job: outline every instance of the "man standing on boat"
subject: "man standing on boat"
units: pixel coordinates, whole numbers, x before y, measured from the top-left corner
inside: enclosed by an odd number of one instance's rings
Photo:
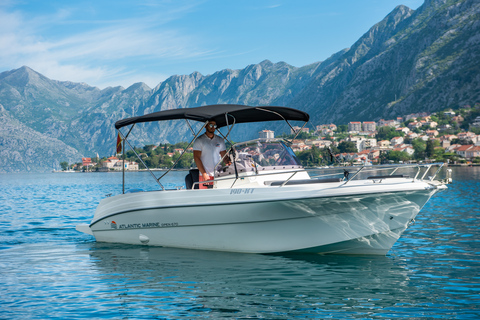
[[[230,160],[228,156],[226,158],[226,147],[223,139],[215,134],[215,131],[217,127],[216,122],[212,120],[208,122],[205,128],[207,132],[197,138],[193,145],[193,149],[194,159],[198,169],[203,180],[204,181],[213,179],[216,165],[220,162],[220,159],[224,159],[225,165],[230,165]]]

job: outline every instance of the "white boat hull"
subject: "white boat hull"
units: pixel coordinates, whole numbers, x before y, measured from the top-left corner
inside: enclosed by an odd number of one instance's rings
[[[89,227],[97,241],[221,251],[252,253],[303,252],[355,254],[374,254],[385,255],[433,194],[443,187],[409,179],[396,179],[390,183],[377,184],[364,180],[341,187],[341,183],[331,183],[312,185],[286,186],[275,188],[252,188],[160,191],[125,194],[105,199],[101,202]]]

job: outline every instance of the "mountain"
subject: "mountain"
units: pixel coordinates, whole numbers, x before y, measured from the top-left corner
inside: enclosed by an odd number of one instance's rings
[[[340,57],[322,69],[302,92],[301,91],[289,105],[312,113],[314,122],[325,122],[346,123],[353,120],[361,121],[371,119],[387,118],[419,111],[431,112],[449,107],[454,108],[480,100],[480,3],[473,0],[456,1],[446,0],[427,0],[418,10],[414,11],[404,6],[397,7],[383,20],[374,26]]]
[[[101,90],[86,84],[51,80],[27,67],[0,73],[0,172],[13,171],[47,171],[62,161],[80,161],[80,156],[111,155],[114,151],[115,136],[114,123],[123,118],[163,110],[192,107],[209,104],[283,105],[310,112],[312,125],[332,122],[343,124],[353,121],[377,120],[422,111],[430,112],[480,102],[480,2],[472,0],[427,0],[419,9],[413,10],[400,5],[350,47],[334,54],[326,60],[298,68],[283,62],[273,63],[267,60],[240,70],[223,70],[205,76],[197,72],[187,75],[173,75],[152,89],[140,82],[127,88],[111,87]],[[173,123],[137,125],[131,137],[132,145],[173,142],[191,137],[188,127]],[[255,138],[264,125],[258,123],[238,128],[234,140]],[[270,127],[278,131],[288,128],[281,125]]]
[[[287,105],[294,95],[309,82],[313,73],[321,63],[316,63],[300,68],[293,67],[284,62],[274,63],[266,60],[258,64],[249,66],[241,70],[223,70],[207,76],[203,76],[198,71],[187,76],[172,76],[155,88],[153,94],[143,105],[139,106],[138,114],[143,114],[161,110],[165,110],[212,104],[227,104],[262,105]],[[162,142],[173,141],[180,136],[186,137],[185,140],[190,139],[191,135],[187,126],[176,127],[177,123],[162,123],[161,128],[154,124],[140,134],[135,142],[142,144],[152,142],[157,144]],[[253,124],[236,131],[235,139],[242,139],[256,137],[259,130],[263,129],[260,124]]]
[[[58,158],[71,163],[78,162],[82,155],[77,150],[57,139],[33,130],[17,120],[11,117],[8,111],[0,104],[0,172],[20,172],[43,171],[55,169],[59,168]]]
[[[0,118],[3,124],[0,130],[1,152],[0,163],[6,164],[0,167],[0,172],[21,171],[46,171],[59,166],[60,161],[79,162],[82,155],[111,154],[114,147],[108,146],[115,135],[113,124],[119,119],[137,113],[137,108],[150,95],[152,90],[142,82],[125,89],[121,87],[109,88],[102,90],[82,83],[64,82],[49,79],[25,66],[16,70],[0,73]],[[34,148],[28,152],[20,146],[30,145],[34,140],[33,146],[38,146],[38,150]],[[16,154],[21,150],[29,155],[25,158],[11,157]],[[35,161],[35,166],[28,165],[29,161]],[[46,152],[39,152],[40,148]]]

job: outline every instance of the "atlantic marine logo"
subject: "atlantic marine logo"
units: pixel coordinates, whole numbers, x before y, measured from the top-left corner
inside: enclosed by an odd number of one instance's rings
[[[112,221],[111,224],[111,228],[113,229],[117,229],[117,225],[115,221]]]

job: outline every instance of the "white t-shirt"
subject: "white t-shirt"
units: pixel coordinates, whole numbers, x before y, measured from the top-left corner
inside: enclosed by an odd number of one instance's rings
[[[193,145],[193,151],[201,151],[201,156],[200,158],[207,174],[214,177],[215,165],[221,160],[220,152],[227,150],[223,139],[215,134],[211,140],[205,133],[197,138]]]

